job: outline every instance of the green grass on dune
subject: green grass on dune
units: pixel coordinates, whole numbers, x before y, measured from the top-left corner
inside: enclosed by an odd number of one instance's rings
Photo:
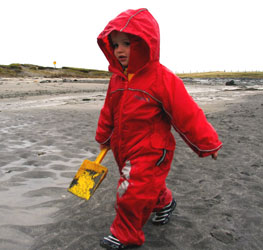
[[[263,79],[263,71],[244,72],[230,72],[218,71],[214,71],[216,72],[211,72],[193,73],[177,73],[178,76],[182,78],[242,78],[259,79]]]
[[[57,68],[53,67],[46,67],[30,64],[24,64],[15,63],[8,65],[0,65],[0,77],[36,77],[59,78],[63,77],[82,78],[108,78],[112,75],[110,72],[101,70],[80,68],[68,67]],[[233,72],[216,71],[212,72],[192,73],[176,73],[181,78],[238,78],[259,79],[263,79],[263,71],[245,72]]]
[[[111,75],[111,73],[107,71],[98,70],[92,69],[87,69],[68,67],[57,68],[53,67],[46,67],[30,64],[20,64],[14,63],[16,64],[4,65],[0,65],[0,77],[36,77],[59,78],[65,77],[80,78],[109,78]]]

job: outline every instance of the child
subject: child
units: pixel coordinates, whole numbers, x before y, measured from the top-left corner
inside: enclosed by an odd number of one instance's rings
[[[201,157],[211,155],[215,160],[218,152],[222,145],[218,138],[217,133],[207,120],[203,112],[188,94],[182,81],[170,71],[159,63],[160,36],[158,24],[147,9],[127,10],[108,23],[104,30],[98,37],[98,43],[109,62],[109,69],[113,74],[110,81],[104,105],[101,111],[96,132],[96,141],[103,147],[111,147],[119,168],[120,178],[118,183],[116,209],[116,216],[111,227],[111,235],[103,238],[100,243],[102,247],[109,249],[122,249],[132,246],[141,246],[145,240],[142,228],[152,212],[156,212],[151,221],[156,225],[162,225],[167,223],[176,205],[171,192],[166,186],[165,180],[169,172],[175,147],[175,141],[171,131],[171,125],[191,148],[195,152]]]

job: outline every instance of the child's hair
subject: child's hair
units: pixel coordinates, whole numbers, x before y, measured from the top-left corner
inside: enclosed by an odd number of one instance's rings
[[[108,40],[111,48],[114,49],[113,40],[112,42],[111,34],[108,35]]]
[[[108,40],[110,45],[110,47],[114,49],[114,46],[111,36],[112,33],[116,31],[112,31],[108,36]],[[138,37],[134,35],[128,33],[122,32],[123,33],[127,34],[127,35],[130,41],[132,38],[133,37]]]

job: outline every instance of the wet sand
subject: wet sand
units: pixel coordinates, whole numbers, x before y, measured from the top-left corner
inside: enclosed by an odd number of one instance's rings
[[[71,250],[82,249],[93,250],[100,249],[99,240],[109,233],[109,228],[114,217],[115,190],[118,178],[118,171],[111,152],[105,157],[103,164],[109,168],[109,174],[90,201],[84,201],[66,191],[74,175],[85,158],[94,159],[100,150],[94,138],[99,111],[102,105],[107,85],[104,81],[93,83],[87,80],[70,81],[37,79],[0,79],[0,198],[0,250]],[[263,249],[263,146],[263,92],[261,87],[241,86],[225,86],[222,81],[215,85],[199,83],[186,82],[186,86],[193,97],[204,110],[210,122],[214,125],[224,145],[220,152],[217,161],[207,158],[198,158],[175,133],[177,144],[173,165],[166,183],[173,192],[178,204],[169,224],[161,227],[153,226],[149,221],[144,227],[146,242],[139,250],[161,249],[208,249],[219,250],[223,249],[248,250]]]

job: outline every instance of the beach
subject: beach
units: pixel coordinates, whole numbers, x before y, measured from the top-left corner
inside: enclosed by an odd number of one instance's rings
[[[99,240],[110,233],[109,228],[114,218],[115,194],[119,173],[111,151],[103,161],[103,165],[108,167],[109,173],[94,195],[89,201],[83,200],[69,193],[67,189],[84,159],[94,160],[99,151],[99,146],[94,139],[99,113],[104,101],[107,88],[107,79],[58,79],[36,78],[0,78],[0,250],[93,250],[102,249],[99,245]],[[185,83],[186,88],[205,113],[209,121],[216,129],[223,144],[216,161],[210,157],[200,158],[186,145],[175,131],[177,145],[171,170],[167,179],[167,185],[172,191],[177,202],[177,206],[169,224],[159,227],[153,226],[149,220],[144,228],[146,240],[140,250],[194,250],[198,249],[221,250],[259,250],[263,248],[263,80],[237,80],[235,86],[225,86],[226,79],[201,79],[193,80],[187,79]]]

